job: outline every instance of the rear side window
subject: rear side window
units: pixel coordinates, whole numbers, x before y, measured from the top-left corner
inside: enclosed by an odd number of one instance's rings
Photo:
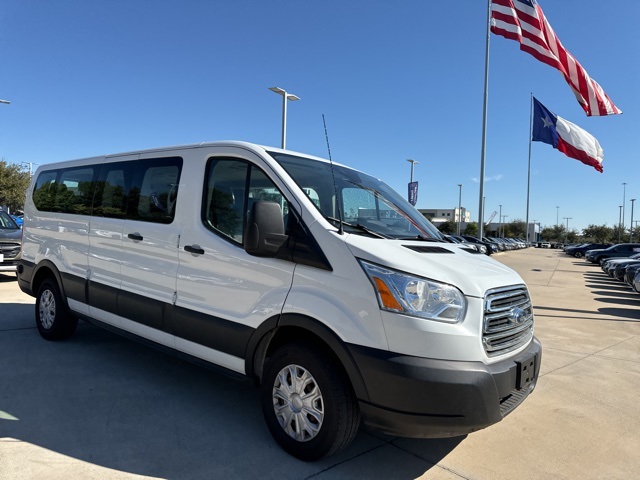
[[[34,204],[38,210],[44,211],[87,215],[91,214],[91,206],[96,185],[97,167],[91,166],[44,171],[38,175],[33,194]]]
[[[262,170],[243,160],[237,159],[224,158],[209,160],[205,182],[205,187],[202,210],[202,221],[207,228],[229,240],[239,244],[243,243],[244,230],[248,213],[256,201],[272,201],[278,203],[286,226],[286,218],[289,211],[289,205],[282,193]]]
[[[161,223],[170,223],[174,220],[178,188],[183,160],[179,157],[168,157],[135,161],[117,162],[62,169],[50,170],[41,172],[36,181],[33,194],[34,204],[39,211],[55,212],[137,220]]]

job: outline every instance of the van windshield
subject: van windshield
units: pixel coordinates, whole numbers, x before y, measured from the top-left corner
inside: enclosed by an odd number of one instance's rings
[[[332,174],[331,163],[292,155],[274,152],[268,153],[281,165],[325,217],[337,227],[341,226],[347,232],[372,236],[378,238],[409,239],[432,241],[445,241],[439,231],[421,214],[393,189],[378,179],[350,168],[334,164]],[[339,199],[336,206],[335,197],[337,192]]]

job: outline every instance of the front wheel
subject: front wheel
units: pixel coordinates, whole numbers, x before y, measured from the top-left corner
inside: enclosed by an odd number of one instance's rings
[[[583,256],[584,255],[580,252],[577,252],[574,254],[575,258],[582,258]]]
[[[66,305],[63,300],[57,283],[53,280],[47,278],[40,286],[36,298],[35,308],[36,324],[39,332],[42,337],[48,340],[62,340],[70,337],[75,332],[78,321],[77,317],[71,315]]]
[[[279,445],[288,453],[302,460],[313,461],[336,453],[349,445],[357,433],[360,422],[360,415],[355,396],[343,372],[329,359],[318,350],[310,346],[293,344],[281,347],[269,359],[265,367],[261,390],[262,407],[265,420],[272,435]]]

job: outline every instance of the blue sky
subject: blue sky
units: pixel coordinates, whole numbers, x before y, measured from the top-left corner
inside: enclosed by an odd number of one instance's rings
[[[10,162],[39,164],[131,150],[215,140],[244,140],[272,146],[280,145],[281,98],[267,89],[276,85],[302,98],[288,105],[287,148],[327,158],[322,113],[326,118],[333,160],[377,175],[405,196],[410,174],[409,157],[417,161],[413,178],[419,182],[418,208],[454,208],[458,202],[458,184],[462,184],[462,202],[475,222],[478,216],[486,19],[486,0],[439,2],[431,0],[366,1],[150,0],[4,0],[0,15],[0,97],[13,103],[0,106],[0,157]],[[640,3],[636,0],[540,0],[540,4],[559,38],[624,113],[616,116],[586,117],[560,73],[519,50],[517,43],[491,34],[485,195],[487,218],[501,203],[506,220],[525,219],[531,93],[556,114],[584,128],[597,138],[605,151],[603,174],[539,142],[532,145],[530,219],[551,227],[558,221],[578,230],[592,224],[617,224],[624,194],[626,225],[630,222],[631,198],[640,198],[637,139],[640,134],[640,42],[637,31],[640,20]],[[640,200],[633,216],[640,221]]]

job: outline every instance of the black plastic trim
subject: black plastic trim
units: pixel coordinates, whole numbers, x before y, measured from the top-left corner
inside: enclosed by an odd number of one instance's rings
[[[501,412],[501,405],[516,391],[520,362],[533,356],[536,364],[533,380],[520,390],[521,402],[533,389],[538,377],[542,352],[540,344],[535,337],[526,350],[515,357],[490,365],[479,362],[458,362],[406,356],[359,346],[349,345],[351,353],[360,370],[370,396],[370,401],[359,400],[364,423],[369,426],[395,436],[431,438],[465,435],[500,421],[506,413]]]
[[[89,282],[88,286],[89,296],[89,305],[130,320],[236,357],[244,358],[247,345],[255,329],[247,326],[210,315],[175,306],[169,303],[160,301],[94,282]],[[66,288],[69,284],[70,276],[65,276],[62,285]]]
[[[283,314],[280,319],[279,326],[290,326],[302,328],[314,334],[323,340],[334,353],[344,368],[350,380],[350,382],[358,399],[368,401],[369,395],[365,380],[361,374],[357,359],[352,354],[352,346],[345,343],[331,330],[326,326],[313,318],[297,314]],[[377,351],[372,348],[367,350]]]

